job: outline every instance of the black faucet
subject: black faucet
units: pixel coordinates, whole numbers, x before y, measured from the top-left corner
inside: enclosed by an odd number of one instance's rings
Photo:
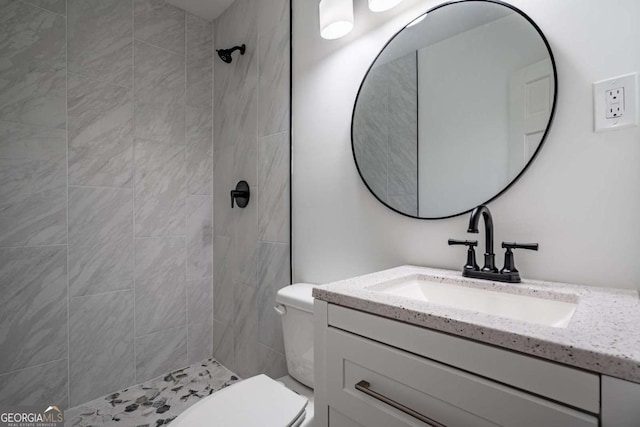
[[[515,262],[512,249],[521,249],[538,250],[538,243],[533,243],[527,244],[509,243],[503,242],[502,247],[506,249],[505,258],[505,266],[499,272],[495,265],[495,256],[493,242],[493,219],[488,207],[484,205],[480,205],[472,211],[467,232],[472,233],[479,233],[478,227],[481,215],[484,220],[485,230],[485,241],[484,266],[480,270],[475,261],[475,253],[473,249],[477,244],[477,241],[465,241],[449,239],[449,245],[464,245],[468,247],[467,262],[463,268],[462,276],[510,283],[520,283],[521,279],[518,271],[515,266]]]
[[[484,265],[481,271],[486,272],[493,272],[497,274],[498,270],[495,266],[495,255],[493,247],[493,220],[489,209],[484,205],[480,205],[473,210],[470,217],[469,226],[467,232],[472,233],[479,233],[478,227],[481,213],[484,220],[485,232],[485,242]]]

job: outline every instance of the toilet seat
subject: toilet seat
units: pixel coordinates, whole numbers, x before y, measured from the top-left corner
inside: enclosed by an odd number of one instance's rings
[[[192,406],[170,423],[173,427],[292,427],[298,425],[304,420],[305,410],[308,400],[287,388],[283,385],[265,375],[258,375],[232,385],[215,393]]]

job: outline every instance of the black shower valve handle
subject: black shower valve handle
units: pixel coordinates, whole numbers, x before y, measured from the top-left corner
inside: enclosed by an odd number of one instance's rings
[[[233,209],[235,206],[235,198],[238,197],[242,197],[244,193],[244,192],[236,190],[232,190],[230,191],[231,203],[231,208]]]
[[[250,199],[250,187],[246,181],[239,181],[237,184],[235,189],[230,191],[231,203],[231,208],[234,209],[234,204],[241,208],[245,208],[247,206]]]
[[[235,190],[231,190],[230,194],[231,198],[231,208],[233,209],[235,206],[235,202],[236,198],[248,198],[248,193],[247,191]],[[242,206],[240,205],[243,204],[239,202],[237,206],[242,207],[246,206],[246,203]]]

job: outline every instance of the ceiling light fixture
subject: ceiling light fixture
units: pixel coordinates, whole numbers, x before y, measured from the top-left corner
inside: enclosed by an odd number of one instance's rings
[[[319,5],[319,16],[321,37],[325,39],[336,39],[345,36],[353,29],[354,23],[353,0],[320,0]]]

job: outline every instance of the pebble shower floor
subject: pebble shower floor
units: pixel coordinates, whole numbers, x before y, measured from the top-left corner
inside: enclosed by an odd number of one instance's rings
[[[214,359],[208,359],[146,382],[94,400],[65,411],[65,426],[86,427],[118,426],[123,427],[154,427],[168,424],[189,407],[206,397],[238,381],[238,377]]]

